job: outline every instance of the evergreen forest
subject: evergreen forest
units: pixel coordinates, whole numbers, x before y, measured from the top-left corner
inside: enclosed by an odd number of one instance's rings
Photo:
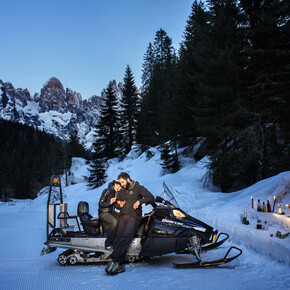
[[[95,152],[100,152],[92,159],[98,162],[92,165],[92,178],[96,176],[97,169],[104,173],[104,163],[107,159],[127,153],[132,144],[140,144],[143,151],[152,146],[161,146],[163,163],[164,168],[173,173],[180,169],[180,148],[187,148],[186,153],[191,153],[196,162],[206,156],[209,158],[207,179],[224,192],[238,190],[282,171],[289,170],[290,161],[290,46],[289,1],[281,0],[209,0],[207,1],[194,1],[186,24],[182,42],[178,50],[173,48],[172,40],[162,28],[157,31],[154,39],[149,43],[143,59],[141,98],[136,98],[136,89],[131,69],[127,67],[124,79],[124,95],[121,104],[122,112],[118,111],[115,95],[108,86],[99,124],[96,130]],[[104,176],[100,175],[99,186],[104,180]]]
[[[67,173],[70,169],[72,157],[86,157],[86,152],[80,143],[76,132],[72,133],[69,141],[65,142],[57,138],[42,131],[38,131],[31,127],[10,121],[0,120],[0,187],[1,198],[13,197],[21,199],[34,198],[40,189],[50,184],[50,180],[52,175]]]
[[[217,0],[203,2],[195,1],[184,32],[183,40],[177,53],[173,49],[171,40],[163,29],[157,31],[154,41],[148,45],[143,64],[143,84],[141,108],[137,134],[137,143],[152,146],[166,142],[164,153],[166,165],[173,172],[178,170],[178,156],[176,152],[176,141],[180,147],[198,145],[200,149],[193,153],[196,161],[207,155],[210,159],[208,178],[223,191],[234,191],[290,168],[290,43],[289,2],[274,0],[257,1],[245,0],[237,1],[229,0],[221,1]]]

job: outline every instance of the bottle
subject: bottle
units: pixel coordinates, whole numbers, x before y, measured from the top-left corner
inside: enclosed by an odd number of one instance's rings
[[[263,221],[259,220],[257,222],[256,228],[258,229],[262,229],[262,222]]]
[[[244,210],[244,214],[241,214],[241,223],[247,225],[249,225],[248,215]]]
[[[260,200],[258,199],[257,207],[257,211],[261,212],[262,211],[261,204]]]
[[[267,212],[265,202],[263,202],[262,208],[262,212]]]
[[[240,222],[243,223],[244,219],[244,215],[242,213],[240,216]]]
[[[269,202],[269,200],[267,200],[267,212],[271,212],[271,206]]]
[[[267,221],[264,221],[263,228],[263,230],[268,230],[268,225]]]
[[[281,198],[279,196],[278,198],[278,213],[281,214],[285,214],[285,210],[284,205]]]

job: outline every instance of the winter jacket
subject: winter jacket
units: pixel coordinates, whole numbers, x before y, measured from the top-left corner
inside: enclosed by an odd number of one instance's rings
[[[117,201],[126,201],[126,203],[122,209],[116,202],[116,208],[120,209],[120,215],[132,215],[140,219],[142,218],[142,209],[141,205],[145,203],[154,203],[154,197],[145,187],[140,185],[137,181],[133,181],[129,187],[128,189],[119,191],[117,194]],[[133,208],[133,204],[139,200],[140,204],[138,208],[136,210]]]
[[[108,188],[103,190],[101,197],[99,201],[99,211],[98,209],[99,214],[104,213],[109,213],[113,212],[114,208],[113,204],[110,204],[111,197],[112,198],[114,198],[116,193],[113,186],[113,183],[109,183]]]

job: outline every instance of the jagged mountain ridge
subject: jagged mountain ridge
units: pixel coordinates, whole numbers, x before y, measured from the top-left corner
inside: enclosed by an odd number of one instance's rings
[[[43,86],[40,93],[35,93],[33,97],[27,89],[19,88],[15,89],[11,82],[3,82],[0,78],[0,118],[17,122],[31,126],[55,135],[63,139],[68,139],[71,133],[77,130],[81,141],[87,149],[90,149],[93,141],[93,129],[99,118],[99,112],[105,92],[105,90],[101,91],[101,96],[93,96],[87,100],[82,100],[81,94],[69,88],[64,89],[63,85],[60,80],[55,77],[51,77]],[[113,86],[118,97],[120,100],[122,88],[122,83],[117,84],[114,79]]]

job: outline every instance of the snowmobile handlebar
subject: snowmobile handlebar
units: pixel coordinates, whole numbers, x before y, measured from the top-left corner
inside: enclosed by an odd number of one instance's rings
[[[159,196],[156,196],[155,201],[159,203],[163,203],[164,201],[164,199]]]
[[[166,200],[159,196],[156,196],[155,201],[158,203],[164,203],[162,204],[167,205],[175,207],[175,205],[171,203],[171,202]],[[155,206],[156,208],[156,203]]]

